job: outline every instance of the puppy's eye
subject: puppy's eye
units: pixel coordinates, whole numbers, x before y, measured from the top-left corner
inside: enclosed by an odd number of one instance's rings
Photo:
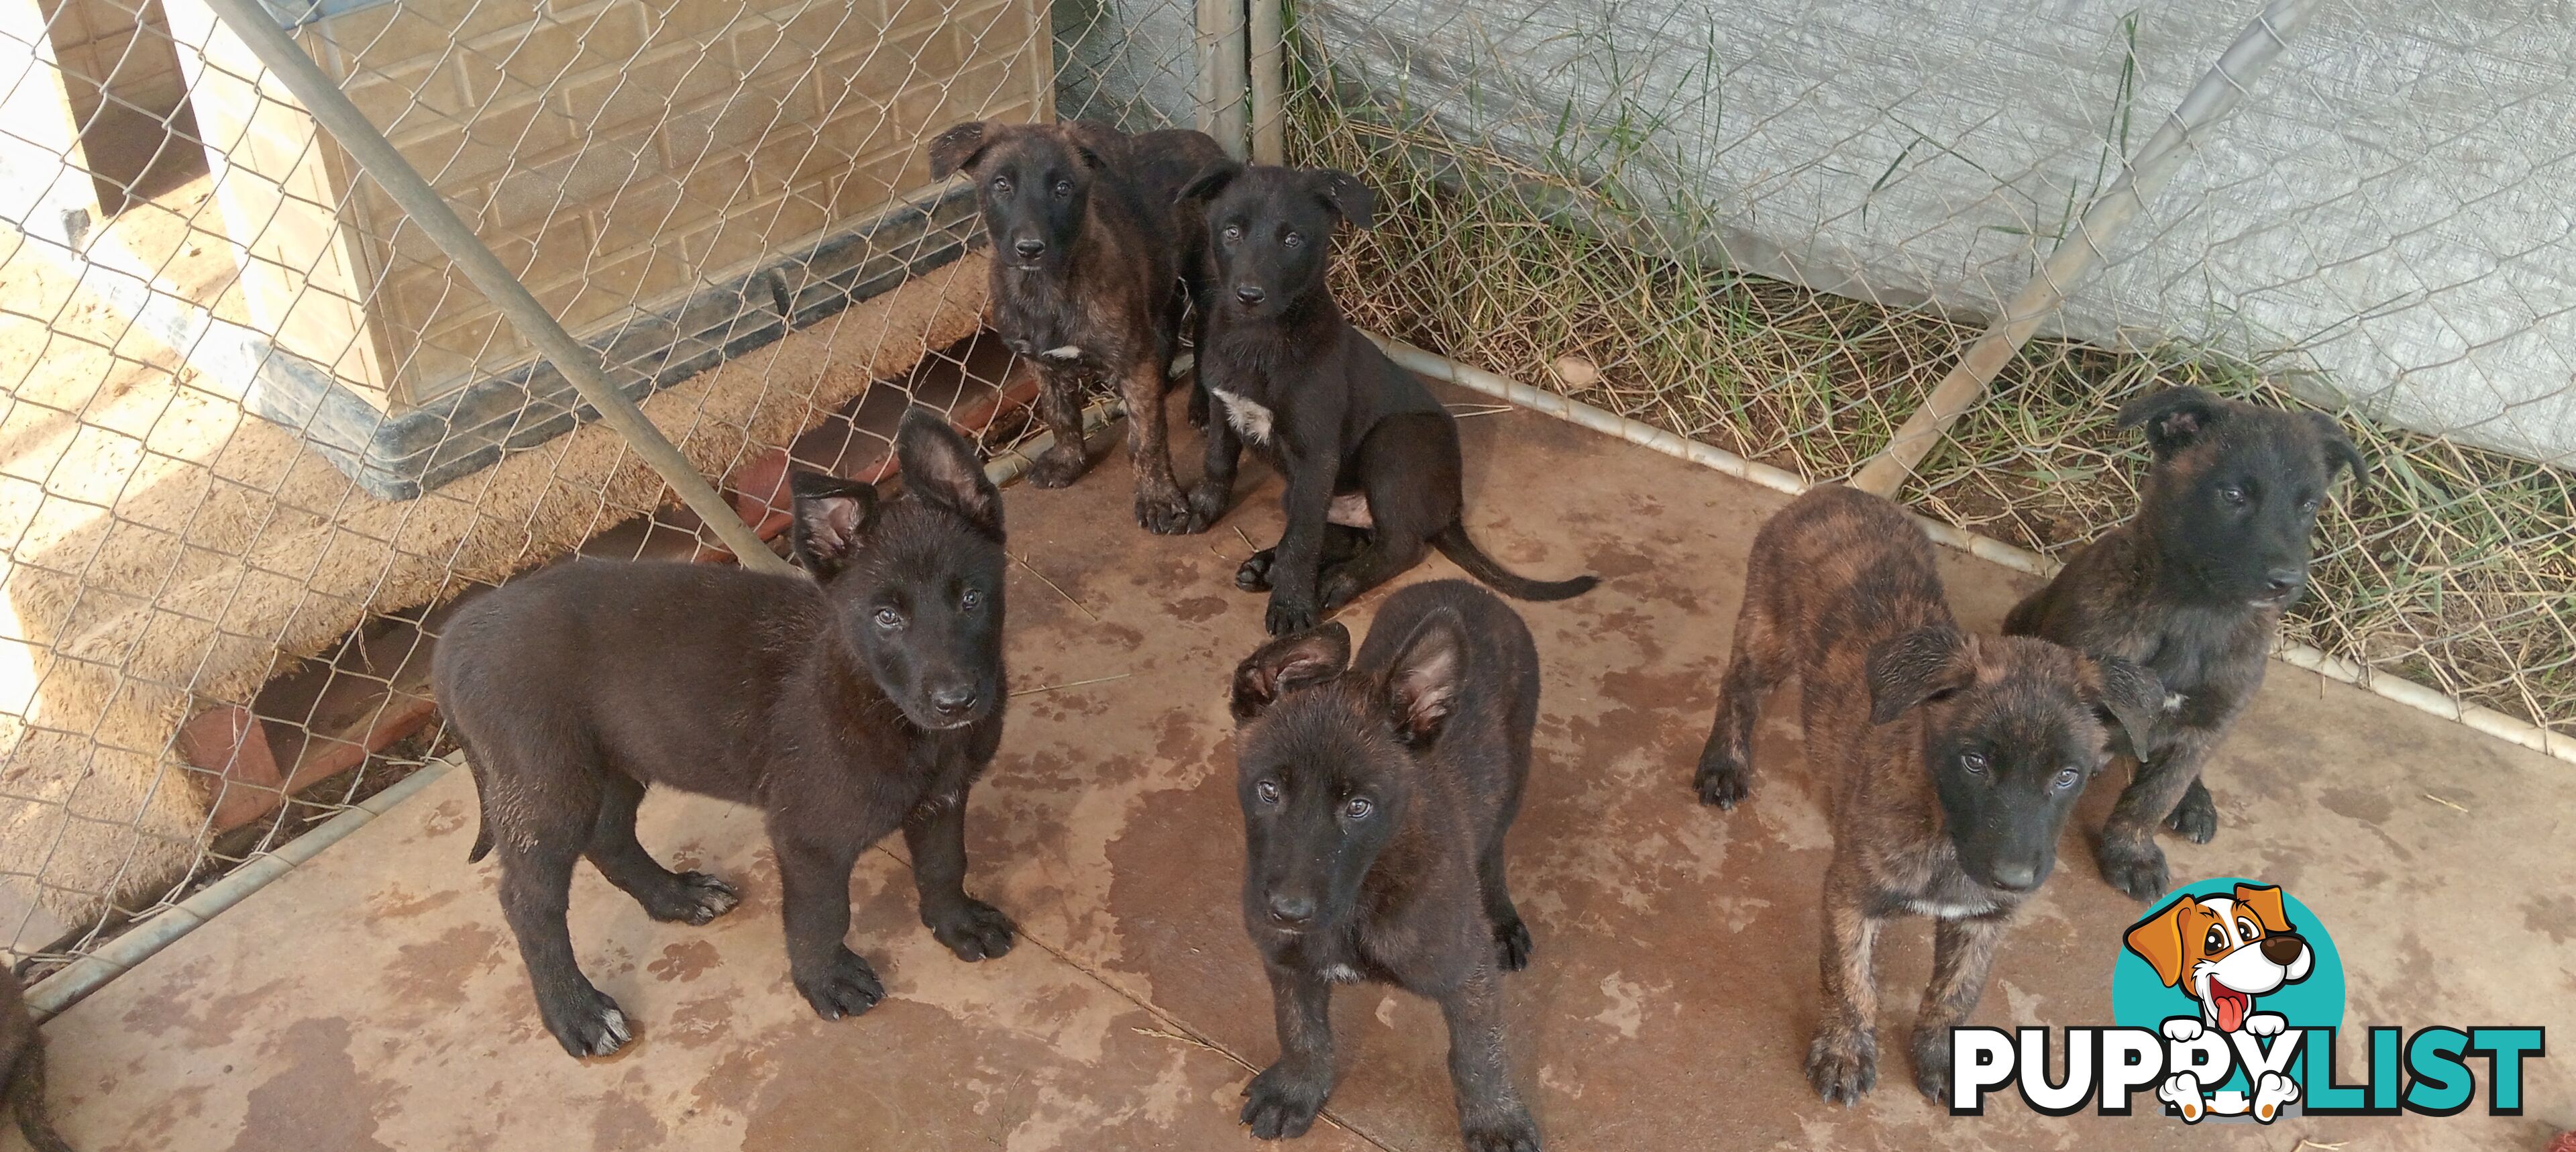
[[[2071,767],[2061,769],[2055,779],[2055,787],[2061,790],[2073,787],[2081,778],[2080,771]]]
[[[890,608],[881,608],[873,614],[873,621],[881,629],[891,630],[901,627],[904,622],[902,615]]]
[[[983,598],[980,590],[969,588],[964,591],[959,600],[959,605],[962,610],[971,612],[979,609],[983,602]]]
[[[996,176],[990,183],[991,190],[997,194],[1008,194],[1012,189],[1012,184],[1007,177]]]
[[[2243,506],[2248,503],[2248,492],[2240,485],[2229,484],[2219,488],[2218,493],[2222,500],[2232,506]]]
[[[1075,189],[1070,181],[1058,180],[1054,186],[1053,191],[1055,196],[1059,198],[1069,198]]]
[[[2261,934],[2261,928],[2253,921],[2246,918],[2240,918],[2237,922],[2239,933],[2242,937],[2250,941],[2259,938]]]
[[[1239,241],[1243,233],[1239,226],[1229,225],[1223,229],[1221,234],[1224,241],[1230,244]]]
[[[1343,814],[1346,819],[1355,821],[1365,819],[1374,811],[1374,804],[1366,798],[1355,797],[1348,800],[1344,805]]]
[[[2300,507],[2302,514],[2314,514],[2320,506],[2320,500],[2312,496],[2302,500]]]
[[[1294,248],[1303,244],[1303,237],[1297,232],[1288,232],[1282,236],[1281,243],[1286,247]]]
[[[1960,762],[1963,769],[1971,774],[1982,775],[1986,773],[1989,767],[1989,761],[1985,755],[1973,752],[1964,754],[1960,757]]]
[[[1255,785],[1256,796],[1265,804],[1277,804],[1281,796],[1280,786],[1274,781],[1262,780]]]
[[[2205,953],[2214,955],[2225,951],[2227,944],[2226,936],[2220,927],[2212,926],[2205,935],[2204,946]]]

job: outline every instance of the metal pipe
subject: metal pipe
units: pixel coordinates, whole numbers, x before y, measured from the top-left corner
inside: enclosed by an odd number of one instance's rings
[[[405,778],[268,853],[260,855],[184,901],[153,916],[31,987],[25,997],[30,1010],[41,1020],[60,1013],[118,975],[124,973],[361,828],[403,800],[427,787],[458,765],[452,756],[432,760]]]
[[[2274,0],[2241,33],[2131,161],[2119,179],[2091,203],[2039,271],[2006,306],[2003,314],[1974,342],[1881,451],[1859,471],[1853,486],[1890,497],[1960,416],[1977,403],[1992,380],[2035,333],[2041,321],[2060,306],[2073,289],[2103,262],[2103,249],[2157,194],[2182,163],[2186,148],[2240,106],[2248,92],[2314,12],[2319,0]]]
[[[1284,34],[1284,6],[1287,0],[1248,0],[1251,154],[1254,164],[1283,165],[1285,132],[1283,95],[1286,85],[1286,60]]]
[[[575,339],[558,323],[387,139],[281,28],[259,0],[206,0],[210,8],[421,229],[520,332],[554,365],[608,426],[616,430],[745,567],[784,574],[795,570],[767,549],[678,449],[646,418],[637,404],[607,381],[593,351]]]
[[[1197,73],[1195,89],[1198,128],[1214,137],[1230,156],[1240,161],[1249,155],[1243,104],[1247,87],[1244,0],[1198,0],[1196,7],[1197,41]]]
[[[1458,363],[1402,341],[1364,331],[1401,366],[1416,373],[1467,388],[1793,496],[1812,486],[1802,477],[1548,391]],[[2483,706],[2468,704],[2442,692],[2392,674],[2384,674],[2304,644],[2277,641],[2271,654],[2284,662],[2563,761],[2576,762],[2576,739]],[[2038,554],[1908,511],[1909,516],[1936,542],[2006,568],[2046,579],[2062,566]]]

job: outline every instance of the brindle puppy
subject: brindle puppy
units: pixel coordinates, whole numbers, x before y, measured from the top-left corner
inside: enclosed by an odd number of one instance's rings
[[[2162,691],[2152,676],[2122,659],[2096,659],[2042,640],[1966,635],[1947,610],[1928,540],[1893,503],[1849,488],[1825,485],[1794,500],[1757,533],[1715,724],[1695,779],[1702,801],[1730,809],[1749,793],[1751,736],[1762,697],[1790,675],[1801,679],[1806,762],[1831,785],[1835,848],[1824,878],[1823,1015],[1806,1061],[1810,1082],[1826,1101],[1853,1104],[1876,1083],[1874,937],[1887,918],[1914,913],[1936,919],[1935,971],[1922,1003],[1911,1045],[1916,1087],[1937,1101],[1948,1090],[1948,1033],[1974,1010],[2013,912],[2049,877],[2060,832],[2087,780],[2108,760],[2109,726],[2144,732]]]
[[[2308,578],[2310,538],[2321,501],[2338,472],[2349,467],[2358,478],[2367,467],[2341,428],[2321,413],[2292,413],[2218,398],[2197,388],[2179,386],[2133,401],[2118,413],[2120,427],[2144,425],[2155,457],[2136,517],[2086,547],[2044,588],[2014,608],[2003,630],[2143,663],[2167,689],[2161,721],[2146,740],[2117,749],[2137,765],[2106,826],[2096,859],[2107,882],[2136,899],[2153,900],[2171,887],[2167,861],[2153,838],[2159,821],[2196,842],[2208,842],[2216,830],[2218,813],[2201,777],[2204,764],[2262,681],[2282,612],[2297,600]]]
[[[1115,380],[1125,403],[1137,486],[1135,513],[1140,524],[1156,533],[1202,532],[1211,519],[1193,515],[1172,473],[1162,401],[1186,302],[1182,276],[1202,263],[1191,243],[1199,229],[1195,207],[1178,204],[1179,186],[1202,166],[1224,158],[1214,139],[1192,131],[1164,131],[1132,137],[1091,124],[1021,125],[969,121],[942,132],[929,146],[932,174],[941,178],[962,170],[974,177],[986,231],[993,241],[989,288],[994,327],[1010,347],[1033,364],[1040,383],[1039,414],[1056,439],[1028,473],[1031,483],[1047,489],[1071,484],[1089,465],[1079,421],[1082,392],[1091,381]]]
[[[24,1002],[23,990],[13,971],[0,965],[0,1112],[14,1111],[23,1135],[35,1152],[71,1152],[69,1147],[52,1128],[43,1101],[45,1078],[43,1039]]]

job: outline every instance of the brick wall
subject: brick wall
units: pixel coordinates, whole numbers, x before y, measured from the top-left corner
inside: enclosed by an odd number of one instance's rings
[[[148,113],[165,115],[186,101],[183,80],[163,10],[157,0],[46,0],[41,4],[62,73],[62,81],[77,122],[87,125],[103,103],[102,89]]]
[[[324,18],[299,33],[317,60],[577,336],[599,334],[637,307],[661,304],[862,220],[931,186],[920,142],[963,118],[1027,119],[1051,114],[1050,43],[1035,0],[399,0]],[[419,404],[532,358],[532,352],[370,182],[352,180],[335,148],[249,114],[257,71],[230,64],[212,32],[195,103],[208,139],[239,169],[217,185],[255,291],[277,300],[265,317],[282,345],[333,368],[355,391],[392,410]],[[195,0],[169,0],[177,23]],[[256,94],[294,106],[276,89]]]

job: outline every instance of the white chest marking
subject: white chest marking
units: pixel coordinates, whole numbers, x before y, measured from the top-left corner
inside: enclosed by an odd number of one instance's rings
[[[1359,983],[1363,977],[1349,965],[1335,964],[1327,967],[1320,974],[1328,983],[1343,984]]]
[[[1066,345],[1044,351],[1038,354],[1045,359],[1068,361],[1077,359],[1082,355],[1082,351],[1078,346],[1070,345]]]
[[[1219,389],[1210,388],[1211,393],[1224,404],[1229,422],[1241,435],[1254,444],[1267,444],[1271,438],[1274,414],[1266,407],[1235,394]]]
[[[1918,899],[1909,901],[1907,906],[1918,914],[1941,919],[1956,919],[1986,915],[1992,912],[1994,907],[1991,903],[1967,904],[1948,904],[1927,900]]]
[[[2162,711],[2167,714],[2178,714],[2185,701],[2185,695],[2178,693],[2169,693],[2162,702]]]

